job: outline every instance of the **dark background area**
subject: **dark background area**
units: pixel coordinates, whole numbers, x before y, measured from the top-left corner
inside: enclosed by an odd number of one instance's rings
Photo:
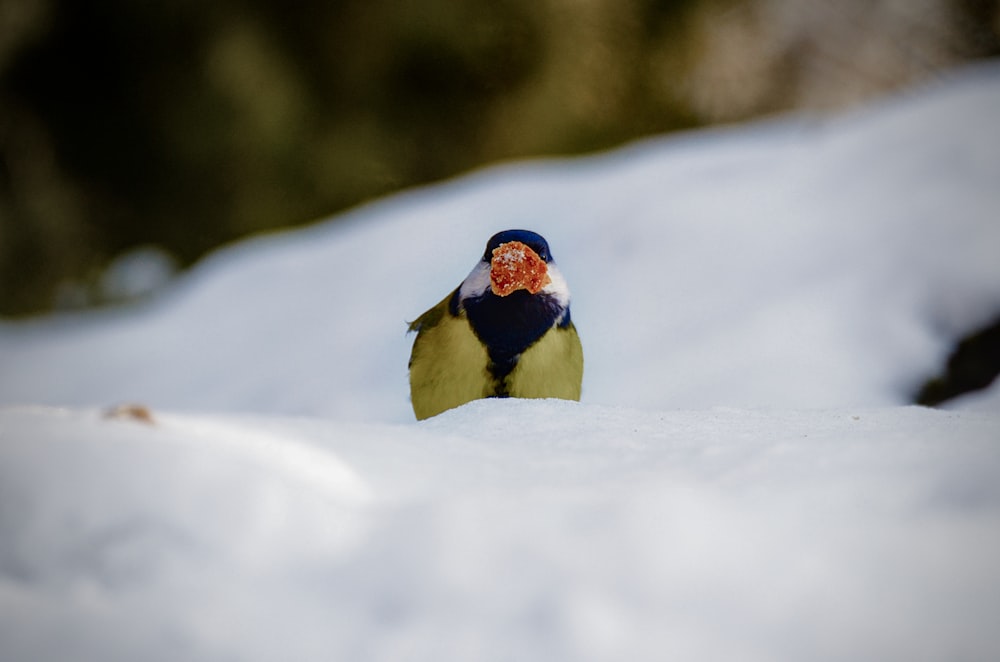
[[[946,73],[957,64],[1000,53],[1000,2],[993,0],[744,0],[361,0],[277,2],[272,0],[148,0],[0,0],[0,315],[8,317],[109,302],[122,294],[101,284],[114,257],[138,247],[155,246],[166,262],[183,268],[220,244],[254,233],[310,222],[395,190],[452,176],[487,163],[520,157],[591,152],[650,134],[749,118],[790,109],[831,111]]]

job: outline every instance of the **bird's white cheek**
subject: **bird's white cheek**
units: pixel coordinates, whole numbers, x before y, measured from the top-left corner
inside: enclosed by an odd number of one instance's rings
[[[460,299],[464,299],[482,296],[491,287],[490,276],[490,264],[480,261],[472,270],[463,282],[460,287],[459,295]]]
[[[549,263],[547,272],[551,282],[540,291],[556,298],[563,307],[568,306],[570,299],[570,292],[566,281],[557,267],[553,264]]]

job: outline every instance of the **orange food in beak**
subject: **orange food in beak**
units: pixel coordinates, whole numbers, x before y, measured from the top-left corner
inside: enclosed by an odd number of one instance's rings
[[[533,295],[551,282],[546,264],[533,249],[519,241],[511,241],[501,245],[492,251],[490,280],[493,293],[499,296],[504,297],[520,289],[526,289]]]

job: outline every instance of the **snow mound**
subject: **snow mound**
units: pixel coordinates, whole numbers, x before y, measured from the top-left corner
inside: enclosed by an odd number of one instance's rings
[[[836,660],[995,660],[1000,653],[994,625],[1000,609],[1000,445],[1000,417],[910,408],[813,412],[721,409],[656,413],[561,401],[475,402],[418,425],[352,424],[310,419],[157,415],[154,425],[102,419],[95,411],[0,409],[0,658],[41,660],[458,660]]]

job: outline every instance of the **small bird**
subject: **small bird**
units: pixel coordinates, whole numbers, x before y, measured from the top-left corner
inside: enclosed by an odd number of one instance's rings
[[[528,230],[505,230],[489,239],[483,256],[459,287],[409,325],[409,331],[417,331],[409,363],[411,402],[418,421],[476,399],[496,397],[580,399],[583,370],[583,350],[570,314],[570,292],[552,258],[548,244],[542,236]]]

